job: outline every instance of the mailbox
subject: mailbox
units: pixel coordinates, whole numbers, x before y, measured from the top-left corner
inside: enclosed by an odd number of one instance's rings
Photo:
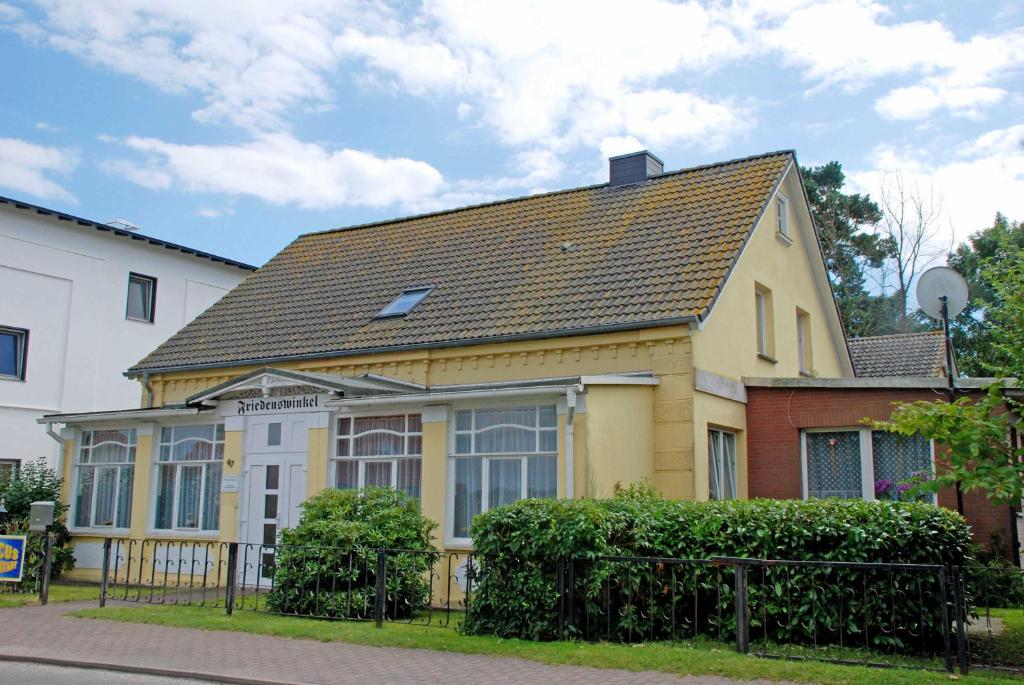
[[[33,532],[46,532],[50,526],[54,524],[54,513],[55,503],[51,501],[38,501],[31,504],[30,521],[30,525],[29,530]]]

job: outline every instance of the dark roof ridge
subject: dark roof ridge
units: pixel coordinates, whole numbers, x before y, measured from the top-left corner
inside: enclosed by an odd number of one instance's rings
[[[146,235],[138,232],[125,230],[103,223],[69,214],[5,196],[0,196],[0,204],[9,204],[18,209],[34,210],[38,214],[46,216],[51,215],[61,220],[73,222],[83,226],[91,226],[101,231],[109,232],[122,237],[129,237],[134,240],[145,241],[155,246],[160,246],[170,249],[175,249],[183,253],[193,255],[230,266],[234,266],[244,270],[256,271],[259,267],[204,251]]]
[[[849,341],[866,340],[872,340],[884,338],[905,337],[924,335],[943,335],[943,331],[939,330],[929,330],[927,331],[905,332],[879,335],[848,338]]]
[[[352,230],[362,229],[451,214],[459,212],[546,197],[585,191],[609,186],[608,182],[595,184],[495,200],[488,202],[444,209],[401,217],[308,232],[298,235],[296,240],[311,236],[328,234]],[[786,155],[795,156],[795,149],[790,148],[761,153],[722,161],[703,164],[665,172],[647,180],[654,181],[664,178],[732,164],[736,164],[763,158]],[[638,183],[622,184],[621,188],[638,185]]]

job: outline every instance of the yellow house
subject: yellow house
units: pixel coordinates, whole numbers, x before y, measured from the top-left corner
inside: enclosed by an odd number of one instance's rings
[[[323,488],[381,485],[399,488],[419,497],[423,513],[439,523],[436,544],[451,551],[471,547],[470,524],[475,513],[526,497],[607,497],[626,484],[646,480],[667,497],[703,499],[747,496],[744,376],[854,375],[793,152],[785,151],[666,173],[657,157],[645,152],[610,159],[610,183],[301,236],[207,311],[126,372],[142,384],[141,409],[46,417],[42,421],[64,444],[62,465],[79,574],[96,573],[102,537],[263,542],[297,522],[300,502]]]

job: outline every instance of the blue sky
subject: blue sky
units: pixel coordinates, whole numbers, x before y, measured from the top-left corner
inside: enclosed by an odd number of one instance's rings
[[[0,57],[5,83],[0,105],[0,193],[97,220],[128,219],[149,234],[252,263],[262,263],[299,233],[604,181],[608,156],[648,147],[672,169],[791,147],[805,165],[839,159],[849,174],[850,188],[877,194],[897,173],[941,204],[941,231],[960,239],[989,223],[996,210],[1024,220],[1024,7],[1018,2],[914,2],[888,5],[857,0],[697,2],[446,2],[375,4],[315,0],[287,2],[245,1],[48,0],[36,3],[0,3]]]

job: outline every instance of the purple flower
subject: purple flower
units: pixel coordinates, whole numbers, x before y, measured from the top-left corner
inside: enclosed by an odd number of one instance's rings
[[[875,496],[878,497],[882,496],[888,493],[893,484],[892,480],[886,479],[880,479],[875,482]]]
[[[901,494],[907,492],[912,486],[908,483],[900,483],[897,487],[897,491]]]

